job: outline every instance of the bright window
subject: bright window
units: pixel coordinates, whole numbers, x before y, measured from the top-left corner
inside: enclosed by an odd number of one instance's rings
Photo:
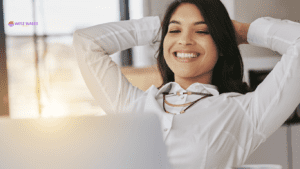
[[[37,37],[37,46],[39,62],[38,69],[40,80],[40,92],[41,114],[39,114],[36,81],[35,55],[33,35],[34,35],[34,26],[30,25],[26,26],[26,22],[33,22],[33,15],[32,0],[4,0],[4,21],[6,38],[7,62],[9,90],[10,118],[17,118],[57,117],[58,116],[91,114],[102,115],[104,112],[95,101],[85,84],[77,64],[72,44],[72,37],[75,30],[103,23],[119,21],[120,15],[119,8],[119,0],[109,0],[105,1],[99,0],[53,0],[49,1],[39,0],[35,0],[35,21],[39,24],[35,26],[37,35],[40,36],[47,34],[46,45],[43,41],[42,37]],[[11,28],[8,24],[10,21],[24,23],[24,25],[15,25]]]

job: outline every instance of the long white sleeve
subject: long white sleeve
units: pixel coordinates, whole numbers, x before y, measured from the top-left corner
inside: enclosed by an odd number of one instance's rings
[[[151,44],[160,27],[160,21],[158,16],[155,17],[147,17],[140,19],[115,22],[101,24],[82,29],[76,30],[73,36],[73,44],[81,73],[84,79],[86,84],[94,98],[98,101],[102,109],[107,113],[131,112],[130,108],[133,102],[144,93],[144,92],[131,84],[122,73],[120,67],[108,56],[118,51],[122,51],[135,46],[139,46]]]
[[[250,118],[257,133],[264,137],[263,142],[281,126],[293,112],[300,102],[300,24],[292,21],[276,19],[269,17],[264,17],[256,20],[251,24],[247,36],[249,44],[262,47],[265,47],[282,54],[282,58],[276,65],[270,73],[256,89],[255,91],[236,98],[242,105],[248,117]],[[254,146],[251,148],[252,153],[262,141],[253,137],[253,142],[248,144]]]

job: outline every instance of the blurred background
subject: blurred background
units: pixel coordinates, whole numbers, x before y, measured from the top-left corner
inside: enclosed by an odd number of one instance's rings
[[[3,6],[2,10],[3,14],[1,24],[1,47],[1,93],[2,103],[0,107],[0,116],[8,118],[29,118],[92,115],[105,115],[105,113],[93,98],[85,84],[77,64],[72,43],[73,34],[75,30],[109,22],[114,22],[122,20],[137,19],[148,16],[159,16],[161,20],[167,7],[173,0],[71,0],[2,0]],[[280,164],[285,168],[300,168],[300,129],[299,125],[300,119],[300,108],[299,106],[282,127],[271,136],[249,159],[246,163],[267,163]],[[111,55],[113,61],[120,66],[123,73],[132,84],[145,91],[152,85],[160,86],[162,81],[157,69],[154,55],[158,46],[139,46]],[[299,1],[283,0],[221,0],[227,9],[231,18],[240,22],[249,23],[260,17],[268,16],[280,19],[288,19],[300,23]],[[263,80],[281,58],[280,54],[265,48],[261,48],[249,45],[239,45],[244,63],[244,80],[254,88]],[[26,25],[26,22],[34,22],[38,25]]]
[[[143,17],[143,1],[141,0],[124,1],[114,0],[109,1],[81,0],[70,1],[66,0],[3,0],[3,12],[6,52],[7,72],[8,88],[9,112],[1,113],[15,118],[53,117],[71,115],[96,114],[100,115],[105,114],[92,97],[84,82],[77,64],[72,44],[74,30],[87,27],[103,23],[132,19],[138,19]],[[133,63],[132,56],[141,52],[146,47],[137,47],[128,51],[118,52],[110,57],[124,70],[131,71],[125,67],[142,67],[154,64],[154,60],[149,57],[143,60],[140,58],[135,58]],[[35,22],[39,25],[26,25],[26,22]],[[15,26],[8,26],[12,20]],[[20,22],[25,25],[16,25]]]

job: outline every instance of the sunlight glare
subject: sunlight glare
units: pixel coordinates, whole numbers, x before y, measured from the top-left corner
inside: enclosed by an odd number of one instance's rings
[[[53,99],[52,102],[51,102],[47,104],[46,105],[42,111],[42,113],[41,117],[47,118],[52,117],[61,117],[70,115],[68,106],[67,105],[67,104],[61,101],[56,100],[58,99]]]

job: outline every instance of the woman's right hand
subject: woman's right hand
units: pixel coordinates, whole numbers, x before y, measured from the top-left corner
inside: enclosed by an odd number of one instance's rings
[[[242,23],[235,20],[232,20],[232,21],[235,31],[238,45],[243,44],[249,44],[247,40],[247,35],[250,25],[250,23]]]

